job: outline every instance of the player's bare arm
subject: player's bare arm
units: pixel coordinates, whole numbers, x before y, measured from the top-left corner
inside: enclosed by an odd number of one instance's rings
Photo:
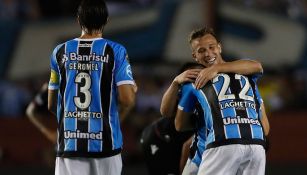
[[[122,85],[118,86],[118,93],[119,107],[119,111],[120,121],[124,121],[124,120],[133,107],[135,103],[135,94],[137,90],[137,86],[136,85],[124,84],[126,85]]]
[[[49,88],[48,93],[48,109],[52,114],[56,115],[57,107],[57,98],[58,90],[50,90]]]
[[[43,116],[37,111],[34,103],[32,101],[27,108],[26,113],[29,119],[33,125],[39,129],[46,137],[46,138],[54,144],[56,143],[57,134],[56,129],[50,128],[48,128],[46,122],[43,120],[44,116]]]
[[[267,115],[265,109],[264,103],[262,103],[261,106],[261,116],[262,114],[261,121],[262,125],[264,130],[265,136],[268,136],[270,130],[270,126]]]
[[[196,78],[201,70],[202,69],[191,69],[187,70],[175,77],[173,81],[167,90],[164,94],[162,98],[160,109],[162,116],[169,117],[173,117],[176,111],[177,104],[177,100],[173,100],[176,99],[177,99],[179,89],[181,84],[188,82],[194,82]]]
[[[263,72],[263,69],[261,63],[257,61],[253,60],[235,60],[237,61],[218,63],[220,64],[215,64],[211,66],[200,71],[199,75],[196,79],[195,84],[196,88],[199,89],[203,87],[206,83],[212,79],[219,73],[235,73],[245,75],[249,75]]]
[[[51,117],[49,116],[43,116],[51,113],[46,113],[48,112],[44,110],[43,113],[40,109],[39,111],[39,106],[35,100],[35,99],[31,101],[26,110],[26,114],[32,124],[40,130],[46,137],[46,138],[54,144],[56,143],[57,132],[55,127],[53,128],[50,127],[50,121],[44,120],[48,117]],[[48,88],[48,84],[46,83],[42,86],[41,91],[47,92]],[[53,115],[52,119],[54,119],[54,124],[56,123],[55,118]],[[46,108],[46,107],[44,109],[48,110]]]
[[[175,127],[177,131],[186,131],[191,130],[195,128],[195,126],[194,126],[192,121],[191,118],[192,113],[184,112],[183,110],[179,109],[177,109],[175,120]]]
[[[189,157],[190,149],[191,143],[192,145],[192,140],[193,136],[191,137],[186,141],[185,142],[182,146],[182,149],[180,163],[180,173],[182,173],[185,165]]]

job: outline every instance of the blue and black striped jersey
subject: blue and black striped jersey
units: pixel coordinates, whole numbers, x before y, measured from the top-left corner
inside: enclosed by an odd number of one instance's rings
[[[202,135],[202,137],[201,139],[198,133],[203,132],[205,131],[203,131],[205,128],[205,122],[203,116],[203,111],[201,105],[197,102],[195,105],[195,109],[193,113],[190,117],[193,117],[192,120],[195,126],[194,135],[192,139],[192,143],[190,147],[190,153],[189,157],[193,163],[194,162],[199,168],[202,159],[202,155],[205,150],[206,146],[205,145],[206,135]]]
[[[51,57],[51,77],[49,83],[49,89],[54,90],[58,90],[58,98],[57,111],[58,129],[57,156],[70,157],[107,157],[117,154],[121,151],[122,143],[122,134],[120,128],[120,123],[117,103],[117,86],[124,84],[134,84],[131,68],[128,59],[126,49],[120,44],[101,38],[94,39],[74,39],[59,45],[55,48]]]
[[[257,144],[264,145],[264,134],[260,118],[261,120],[260,104],[262,103],[262,99],[259,93],[256,83],[259,76],[257,75],[249,76],[245,76],[237,74],[219,74],[213,80],[201,89],[198,91],[192,83],[186,84],[182,87],[182,96],[179,103],[178,108],[186,112],[193,112],[197,103],[199,103],[203,111],[203,115],[202,120],[204,121],[205,125],[198,130],[199,142],[204,145],[206,149],[223,145],[232,144]]]

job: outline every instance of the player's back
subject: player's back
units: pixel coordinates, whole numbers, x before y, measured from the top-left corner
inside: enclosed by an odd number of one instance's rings
[[[127,55],[125,48],[119,44],[102,38],[88,39],[80,39],[76,38],[59,45],[54,51],[51,60],[51,66],[56,73],[60,76],[59,82],[58,109],[57,114],[59,125],[59,130],[64,131],[59,133],[58,146],[58,156],[85,156],[102,157],[114,155],[120,152],[122,144],[122,136],[119,125],[119,120],[117,108],[117,94],[116,86],[125,81],[133,81],[130,66],[126,59]]]
[[[204,95],[204,99],[208,105],[206,107],[209,112],[205,115],[206,127],[210,130],[208,135],[207,148],[228,144],[259,144],[264,145],[264,134],[260,120],[260,101],[262,100],[257,89],[256,82],[257,76],[245,76],[238,74],[217,74],[219,75],[212,80],[212,83],[204,87],[201,91]]]
[[[245,76],[237,74],[219,74],[214,79],[200,90],[196,89],[192,82],[183,86],[183,96],[180,102],[180,107],[187,112],[191,112],[195,108],[195,104],[199,103],[203,112],[203,116],[200,121],[204,121],[205,125],[198,130],[199,140],[206,149],[223,145],[234,144],[257,144],[264,145],[264,134],[260,118],[261,112],[259,112],[262,100],[257,88],[256,83],[258,76],[255,75],[251,76]]]

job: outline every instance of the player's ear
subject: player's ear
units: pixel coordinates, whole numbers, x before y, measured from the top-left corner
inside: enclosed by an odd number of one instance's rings
[[[193,51],[192,54],[192,58],[197,62],[198,61],[196,57],[196,55]]]
[[[219,43],[218,42],[219,53],[222,53],[222,45]]]
[[[192,54],[192,58],[195,58],[196,56],[193,52]]]

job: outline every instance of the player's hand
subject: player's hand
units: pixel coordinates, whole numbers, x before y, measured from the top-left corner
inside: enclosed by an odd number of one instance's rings
[[[48,130],[49,131],[45,131],[45,134],[48,140],[52,142],[54,144],[56,144],[57,138],[57,132],[56,131],[52,131]]]
[[[135,94],[138,90],[138,87],[135,83],[133,86],[133,90]]]
[[[178,75],[174,80],[174,82],[178,84],[182,84],[188,82],[194,82],[198,75],[201,70],[202,69],[191,69],[187,70]]]
[[[218,72],[218,71],[217,67],[213,65],[213,66],[206,68],[202,69],[196,79],[195,83],[196,89],[199,89],[206,85],[207,82],[211,80],[215,77],[217,76]]]

